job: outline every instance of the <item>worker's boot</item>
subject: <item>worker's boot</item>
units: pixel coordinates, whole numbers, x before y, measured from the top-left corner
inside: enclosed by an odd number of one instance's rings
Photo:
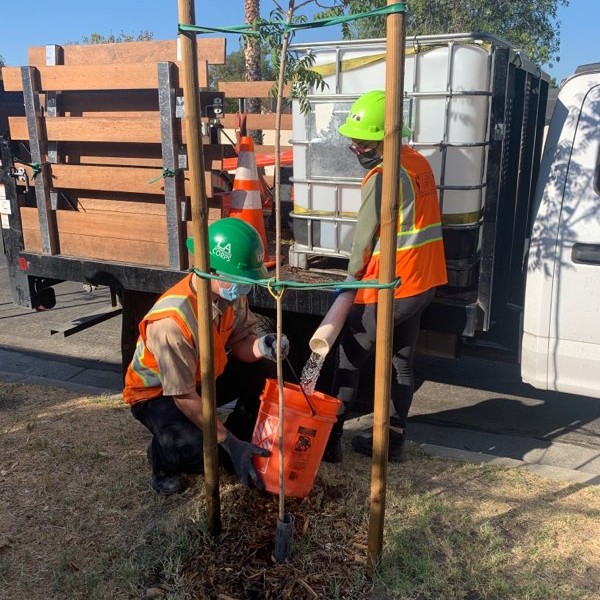
[[[150,443],[147,448],[147,457],[152,469],[152,474],[151,483],[152,487],[157,493],[165,495],[171,495],[183,491],[184,487],[181,477],[177,475],[169,475],[157,465],[152,449],[152,443]]]
[[[343,452],[341,443],[344,421],[341,414],[332,428],[323,456],[323,461],[330,463],[341,463],[343,459]]]
[[[395,462],[401,462],[405,460],[405,436],[404,429],[397,418],[391,416],[390,421],[389,436],[388,461]],[[353,450],[358,453],[371,457],[373,452],[373,435],[372,430],[368,430],[352,438],[351,443]]]

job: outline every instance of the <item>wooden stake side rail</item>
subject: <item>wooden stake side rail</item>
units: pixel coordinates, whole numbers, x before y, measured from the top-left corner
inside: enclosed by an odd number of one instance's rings
[[[247,126],[247,129],[253,129],[274,130],[276,117],[275,113],[265,113],[263,114],[248,114],[246,122]],[[238,124],[238,119],[236,115],[225,115],[223,119],[221,119],[221,124],[226,128],[236,128]],[[292,114],[282,114],[281,125],[282,130],[292,130]]]
[[[231,98],[265,98],[270,97],[271,91],[276,84],[274,81],[264,81],[256,82],[243,81],[239,82],[218,82],[218,90],[224,92],[226,97]],[[290,90],[290,86],[284,86],[284,96],[289,96]]]
[[[23,208],[24,242],[26,251],[120,261],[127,257],[128,262],[185,270],[189,260],[181,237],[190,233],[190,182],[186,156],[187,134],[180,113],[182,106],[181,75],[176,41],[30,48],[28,70],[41,111],[35,113],[43,161],[52,162],[44,167],[44,192],[52,202],[50,216],[55,215],[56,245],[42,247],[41,240],[51,232],[29,200]],[[205,143],[204,150],[206,191],[210,199],[210,221],[220,218],[221,193],[225,188],[217,173],[223,168],[223,146]],[[222,64],[225,59],[225,40],[198,40],[200,86],[207,86],[208,64]],[[233,98],[268,97],[273,82],[224,82],[219,85],[220,91]],[[33,115],[31,109],[26,117],[9,117],[11,140],[30,142],[30,125]],[[260,129],[267,133],[275,129],[275,113],[247,115],[247,129]],[[22,90],[24,69],[7,67],[3,72],[6,90]],[[225,129],[236,129],[239,124],[237,115],[226,114],[219,122]],[[172,178],[149,181],[162,175],[163,168],[176,169],[181,166],[184,170]],[[40,174],[34,181],[32,168],[20,165],[28,175],[30,188],[39,187]],[[255,147],[256,155],[273,154],[275,148],[271,144]],[[282,130],[292,131],[291,114],[283,114]],[[159,76],[168,65],[169,78]],[[18,188],[23,194],[25,183],[21,181]]]
[[[105,142],[116,143],[120,142],[141,143],[161,143],[159,115],[157,111],[153,116],[146,113],[141,116],[130,116],[126,113],[115,114],[109,117],[100,116],[92,117],[57,117],[42,119],[45,123],[48,141],[67,142]],[[249,114],[247,118],[247,129],[259,129],[272,130],[275,126],[275,113]],[[9,123],[12,140],[28,140],[26,117],[9,117]],[[227,129],[235,129],[238,125],[238,117],[234,115],[226,115],[220,122]],[[282,129],[291,130],[292,126],[292,116],[286,113],[282,118]],[[182,142],[187,143],[185,128],[180,129]],[[273,152],[272,145],[269,152]],[[268,152],[260,148],[263,153]]]
[[[135,194],[153,194],[164,195],[164,181],[160,179],[152,183],[148,183],[152,179],[161,175],[161,170],[153,169],[122,166],[115,167],[111,166],[97,166],[63,165],[50,165],[52,188],[67,190],[91,190],[105,192],[111,192]],[[185,196],[189,196],[189,177],[184,173]],[[212,174],[208,171],[205,175],[207,186],[212,186]]]
[[[41,90],[49,91],[120,90],[157,89],[158,83],[156,63],[142,63],[140,64],[118,64],[87,66],[82,65],[72,66],[60,66],[37,67]],[[22,91],[21,69],[17,67],[4,67],[3,76],[5,91]],[[199,60],[199,81],[201,87],[206,87],[208,83],[208,64],[206,60]]]
[[[90,212],[62,210],[56,211],[58,228],[60,235],[61,256],[88,257],[103,260],[165,267],[169,266],[166,222],[164,204],[161,214],[150,214],[112,211]],[[21,214],[24,242],[28,252],[42,253],[41,239],[38,221],[37,209],[32,207],[21,207]],[[213,221],[221,218],[221,209],[217,207],[209,208],[209,220]],[[186,225],[186,235],[191,236],[193,231],[190,221]],[[149,204],[141,203],[145,207]]]
[[[179,62],[178,40],[169,40],[161,41],[154,40],[150,41],[72,45],[61,46],[62,56],[62,65],[90,65],[128,63],[155,63],[163,61]],[[199,37],[197,41],[198,45],[198,56],[210,64],[224,64],[226,59],[226,38],[209,38]],[[28,48],[29,66],[46,66],[46,46]]]
[[[29,182],[17,181],[25,251],[95,260],[114,261],[184,270],[190,264],[184,241],[191,234],[190,189],[185,131],[182,125],[183,104],[176,41],[38,48],[30,50],[30,66],[22,68],[8,68],[3,71],[6,90],[29,90],[25,117],[11,117],[9,123],[12,141],[28,141],[30,148],[38,148],[35,159],[22,152],[22,161],[43,164],[42,171],[34,176],[33,168],[18,163],[14,165],[26,173]],[[209,64],[222,64],[225,59],[225,40],[212,40],[200,44],[199,70],[201,87],[207,87]],[[211,171],[222,167],[223,145],[206,145],[206,186],[209,197],[213,194],[213,180],[219,181]],[[209,207],[209,221],[222,217],[219,196]],[[159,179],[166,167],[176,176]],[[44,214],[39,213],[41,204],[48,207]]]
[[[149,180],[160,175],[164,164],[159,144],[137,144],[115,143],[90,143],[66,142],[60,144],[60,151],[63,165],[96,165],[119,166],[148,167],[152,169],[147,175]],[[222,146],[205,144],[205,164],[207,169],[220,170],[222,162],[223,151]],[[30,167],[19,165],[24,167],[31,179],[32,173]],[[139,193],[148,193],[143,190]]]

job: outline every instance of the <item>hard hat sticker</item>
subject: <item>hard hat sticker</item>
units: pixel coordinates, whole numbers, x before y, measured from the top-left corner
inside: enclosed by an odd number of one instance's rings
[[[226,261],[231,261],[232,256],[231,243],[227,243],[225,246],[221,246],[219,241],[212,250],[212,254]]]

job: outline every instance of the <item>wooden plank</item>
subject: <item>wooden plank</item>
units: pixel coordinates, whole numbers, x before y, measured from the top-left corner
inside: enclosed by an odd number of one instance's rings
[[[108,90],[154,89],[158,87],[157,67],[155,63],[118,64],[97,65],[92,68],[88,66],[64,66],[38,67],[40,82],[40,91]],[[6,91],[21,91],[20,67],[4,67],[3,74]],[[208,66],[206,61],[199,61],[198,77],[200,87],[206,87],[208,80]]]
[[[121,262],[133,264],[148,265],[167,267],[167,245],[160,243],[113,238],[101,238],[69,233],[61,235],[61,254],[69,256],[82,257],[91,259]]]
[[[146,41],[117,43],[95,44],[67,45],[63,46],[63,60],[65,65],[90,65],[124,63],[153,63],[165,61],[177,62],[178,58],[177,47],[177,40],[152,40]],[[210,64],[224,64],[226,59],[226,38],[211,38],[197,37],[198,56]],[[39,67],[46,66],[46,46],[29,47],[28,57],[30,65]]]
[[[113,192],[151,194],[163,195],[163,190],[160,180],[152,184],[147,182],[161,174],[161,170],[131,167],[115,167],[93,166],[65,165],[56,164],[51,166],[53,187],[65,189],[94,190]]]
[[[151,116],[131,117],[49,117],[42,120],[45,124],[47,140],[53,142],[77,142],[112,143],[161,144],[160,122],[159,114]],[[28,140],[27,122],[25,117],[9,117],[9,124],[12,140]],[[211,160],[219,160],[222,156],[222,147],[215,146],[212,150],[209,144],[205,144],[205,151]],[[181,143],[186,143],[185,127],[180,133]],[[181,129],[181,121],[177,119],[177,124]],[[111,149],[104,149],[108,152],[112,154]],[[204,137],[205,143],[209,139]]]
[[[71,210],[57,210],[56,215],[61,241],[64,234],[80,234],[85,233],[89,237],[138,240],[159,243],[164,243],[166,239],[166,223],[164,218],[159,215],[137,213],[133,214],[88,212]],[[35,229],[33,221],[37,217],[35,209],[22,211],[23,227],[31,230]],[[62,247],[61,242],[61,253],[64,253]]]
[[[39,230],[27,230],[23,229],[23,236],[24,250],[29,252],[42,253],[41,235]]]
[[[165,220],[165,209],[164,200],[157,198],[155,202],[150,201],[132,200],[124,200],[121,198],[110,199],[85,197],[79,196],[72,199],[80,211],[86,213],[97,213],[101,214],[110,213],[126,213],[156,215]]]
[[[227,98],[264,98],[271,97],[271,91],[276,82],[271,81],[249,82],[244,81],[240,82],[218,82],[218,90],[224,92]],[[284,97],[289,96],[290,90],[290,85],[284,87]]]
[[[275,129],[275,121],[276,113],[256,114],[248,113],[246,123],[247,129]],[[220,121],[224,128],[229,129],[233,129],[237,128],[239,124],[237,115],[225,115],[224,118]],[[292,130],[292,114],[283,114],[281,121],[281,130]]]
[[[21,207],[20,210],[23,234],[24,249],[28,251],[40,253],[42,252],[41,234],[40,232],[37,208],[33,207]]]
[[[166,220],[159,215],[138,213],[134,214],[103,212],[105,213],[60,210],[56,211],[61,243],[61,253],[63,252],[62,241],[65,234],[81,234],[85,233],[90,237],[106,239],[134,240],[157,243],[157,244],[166,243]]]
[[[22,91],[22,80],[20,67],[4,67],[2,70],[2,78],[5,91]]]
[[[8,120],[10,135],[12,140],[28,140],[28,132],[26,118],[24,117],[9,117]]]
[[[164,195],[162,180],[151,183],[147,182],[161,175],[161,169],[157,169],[129,167],[91,166],[55,164],[51,166],[51,176],[52,186],[56,189],[94,190],[103,192],[130,193],[150,195]],[[210,171],[205,172],[206,191],[208,196],[213,196],[212,177]],[[189,196],[190,192],[189,184],[189,178],[186,174],[184,181],[184,194]]]
[[[120,64],[108,65],[99,65],[92,68],[84,66],[65,66],[39,67],[40,89],[46,91],[67,91],[128,90],[156,89],[158,84],[156,64],[141,64],[124,65]],[[3,71],[6,91],[21,91],[22,87],[20,76],[20,68],[6,67]],[[202,88],[207,86],[208,78],[208,66],[206,61],[199,61],[199,84]]]
[[[90,165],[55,164],[50,167],[52,187],[56,189],[77,190],[94,190],[94,192],[112,192],[121,194],[164,195],[164,187],[160,179],[152,183],[148,182],[162,175],[162,168],[152,168]],[[219,178],[214,176],[208,168],[205,172],[205,182],[207,197],[212,198],[214,194],[221,190],[213,188],[213,184],[219,186]],[[184,182],[184,194],[189,196],[189,179],[186,174]],[[212,161],[213,168],[220,170],[222,165],[221,161]],[[31,168],[25,165],[25,169],[31,182],[33,177]],[[20,187],[25,186],[24,182],[17,182]]]
[[[113,229],[110,233],[110,237],[98,237],[90,227],[92,222],[85,213],[61,211],[57,211],[60,235],[60,245],[61,255],[145,265],[167,266],[167,245],[160,240],[156,242],[135,238],[120,237],[125,233],[130,234],[134,231],[130,224],[128,228],[122,229]],[[37,209],[24,207],[21,210],[21,216],[24,224],[23,229],[25,250],[31,252],[41,252],[41,245],[39,228],[35,228],[37,221]],[[221,218],[221,210],[216,208],[210,208],[208,217],[209,223]],[[187,222],[186,227],[187,235],[191,236],[191,222]],[[162,224],[163,232],[162,239],[166,240],[166,226]],[[67,232],[65,223],[70,223]],[[136,222],[140,215],[135,215]],[[139,231],[140,227],[135,228]]]
[[[46,130],[48,141],[63,142],[110,142],[153,143],[160,144],[160,122],[156,117],[118,118],[109,118],[99,117],[89,118],[55,117],[45,119]],[[13,140],[28,140],[26,119],[22,117],[9,118],[10,133]]]

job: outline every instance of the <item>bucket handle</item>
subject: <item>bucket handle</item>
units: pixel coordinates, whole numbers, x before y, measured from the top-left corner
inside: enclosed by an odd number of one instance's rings
[[[313,417],[317,416],[317,413],[312,404],[302,385],[301,381],[296,372],[288,356],[286,360],[291,371],[298,384],[307,403],[311,411]]]

